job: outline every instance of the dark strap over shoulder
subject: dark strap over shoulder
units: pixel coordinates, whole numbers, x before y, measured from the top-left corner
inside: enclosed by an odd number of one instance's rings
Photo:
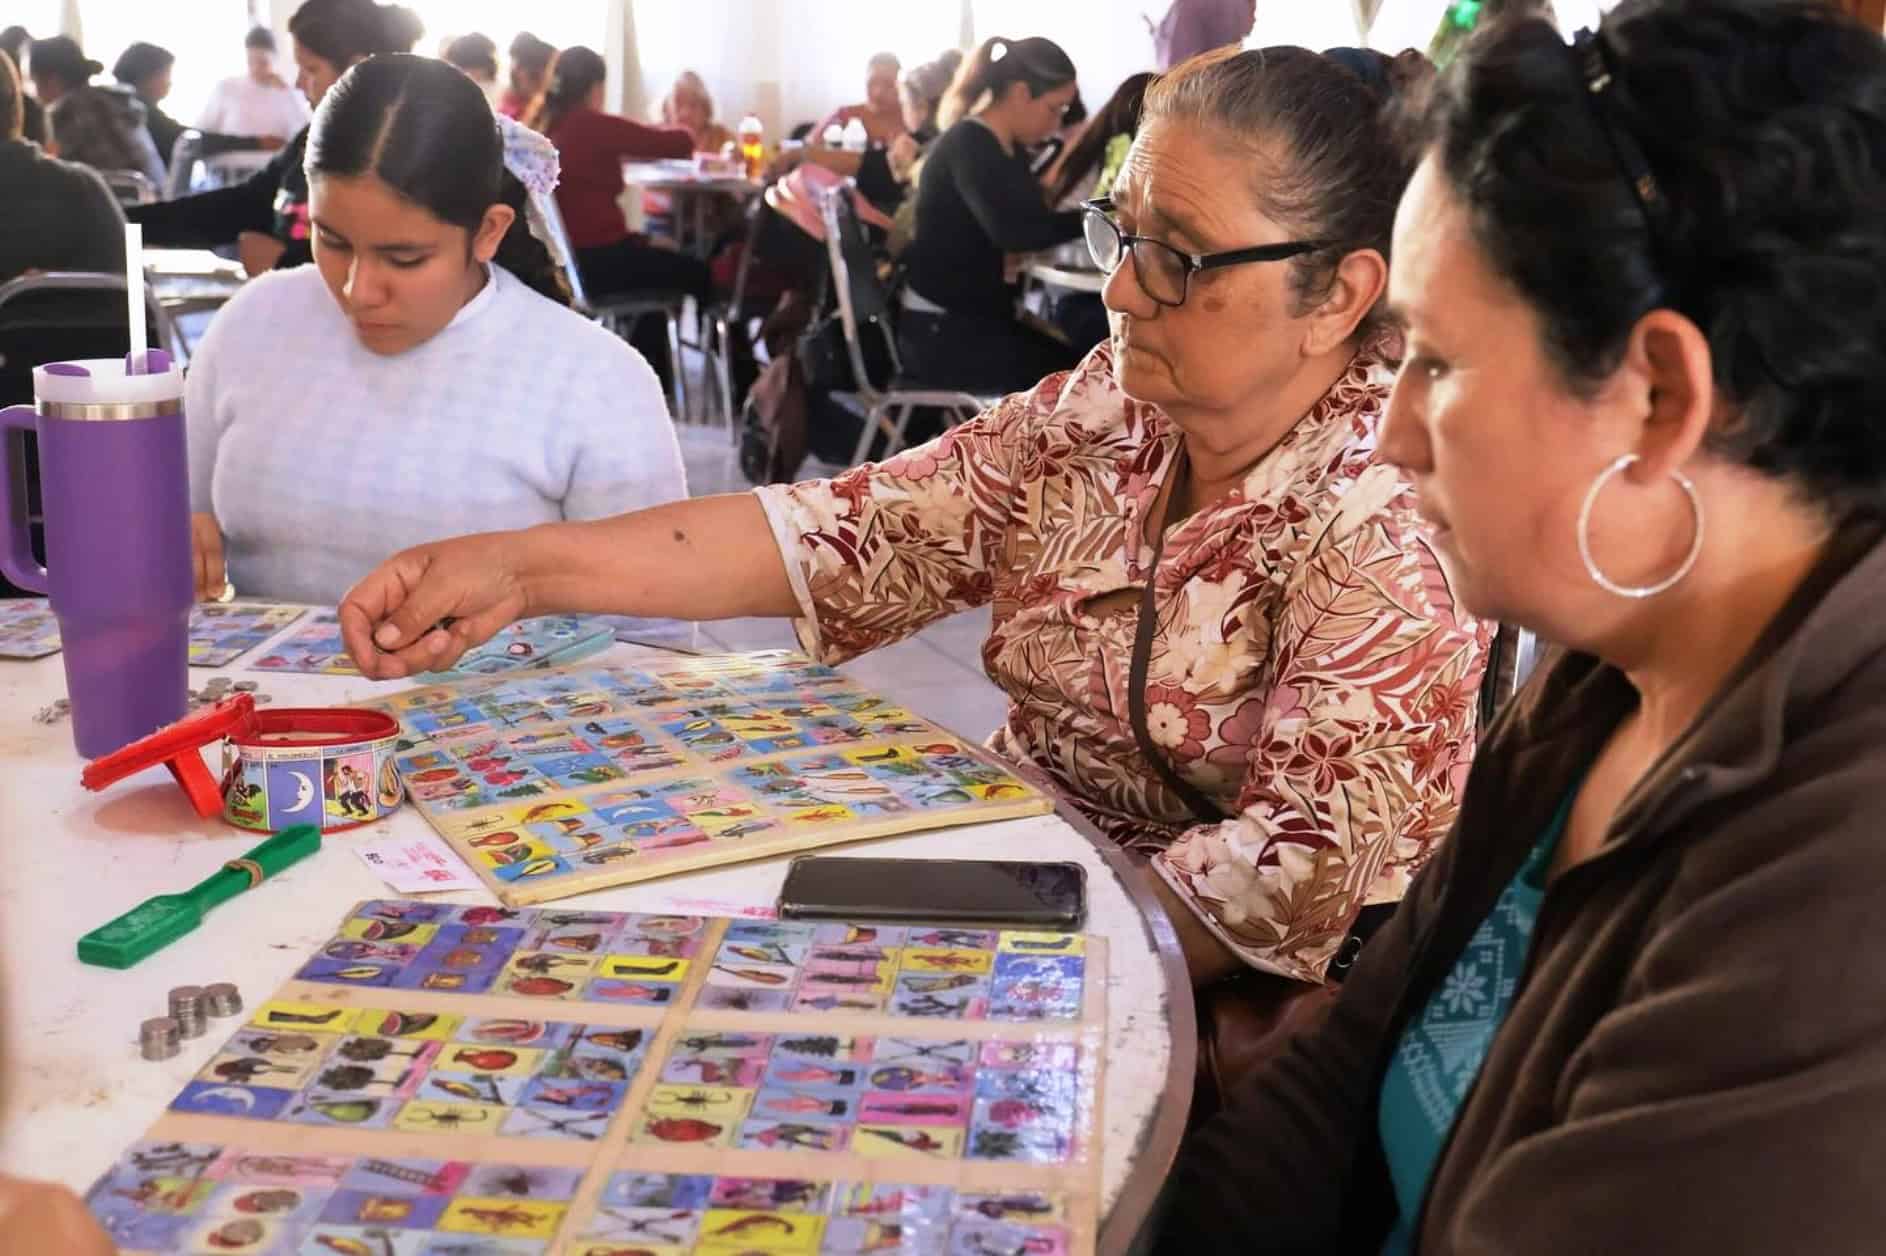
[[[1128,681],[1129,719],[1139,750],[1169,788],[1182,799],[1200,822],[1214,823],[1230,818],[1214,801],[1190,783],[1184,780],[1149,737],[1145,692],[1157,615],[1155,586],[1166,533],[1176,519],[1179,494],[1187,465],[1182,447],[1173,471],[1165,509],[1156,534],[1140,602]]]

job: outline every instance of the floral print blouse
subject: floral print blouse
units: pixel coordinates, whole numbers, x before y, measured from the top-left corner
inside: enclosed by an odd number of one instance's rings
[[[1317,981],[1363,905],[1399,900],[1418,866],[1451,825],[1473,749],[1475,706],[1490,629],[1457,611],[1447,577],[1418,529],[1411,484],[1375,453],[1392,379],[1392,341],[1378,338],[1234,491],[1171,527],[1155,573],[1145,524],[1180,448],[1180,432],[1157,408],[1128,399],[1115,384],[1110,346],[928,444],[832,479],[758,489],[803,612],[797,631],[811,654],[833,664],[910,635],[940,617],[989,602],[994,607],[984,666],[1012,700],[1008,718],[987,743],[996,753],[1041,769],[1108,835],[1144,854],[1212,931],[1253,967]],[[1215,802],[1227,819],[1198,818],[1140,753],[1130,725],[1128,683],[1140,590],[1153,579],[1158,619],[1145,692],[1149,735],[1180,776]]]

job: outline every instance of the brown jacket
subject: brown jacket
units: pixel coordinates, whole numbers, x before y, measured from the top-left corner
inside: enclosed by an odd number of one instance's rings
[[[1559,876],[1546,891],[1520,987],[1437,1165],[1419,1227],[1423,1256],[1886,1253],[1886,829],[1886,544],[1871,526],[1849,528],[1690,732],[1625,800],[1599,854]],[[1396,1210],[1376,1129],[1379,1084],[1406,1020],[1423,1008],[1578,777],[1636,697],[1617,670],[1576,654],[1557,659],[1488,730],[1454,830],[1394,917],[1369,944],[1327,1018],[1304,1033],[1191,1142],[1176,1172],[1162,1252],[1378,1253]]]

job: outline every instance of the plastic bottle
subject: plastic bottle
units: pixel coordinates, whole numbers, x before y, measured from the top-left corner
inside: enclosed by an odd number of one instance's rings
[[[757,115],[749,113],[740,122],[737,129],[739,152],[744,162],[747,178],[760,179],[765,163],[764,125]]]

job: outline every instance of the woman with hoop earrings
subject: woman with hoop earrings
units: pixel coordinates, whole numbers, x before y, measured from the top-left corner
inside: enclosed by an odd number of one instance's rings
[[[1409,338],[1380,449],[1412,477],[1435,546],[1464,606],[1565,645],[1486,733],[1448,839],[1352,970],[1324,1021],[1294,1038],[1190,1144],[1178,1167],[1164,1251],[1496,1254],[1875,1252],[1886,1228],[1876,1152],[1886,1119],[1886,638],[1886,216],[1886,50],[1879,33],[1810,0],[1627,0],[1569,45],[1542,19],[1494,27],[1450,67],[1424,111],[1423,156],[1396,217],[1388,297]]]

